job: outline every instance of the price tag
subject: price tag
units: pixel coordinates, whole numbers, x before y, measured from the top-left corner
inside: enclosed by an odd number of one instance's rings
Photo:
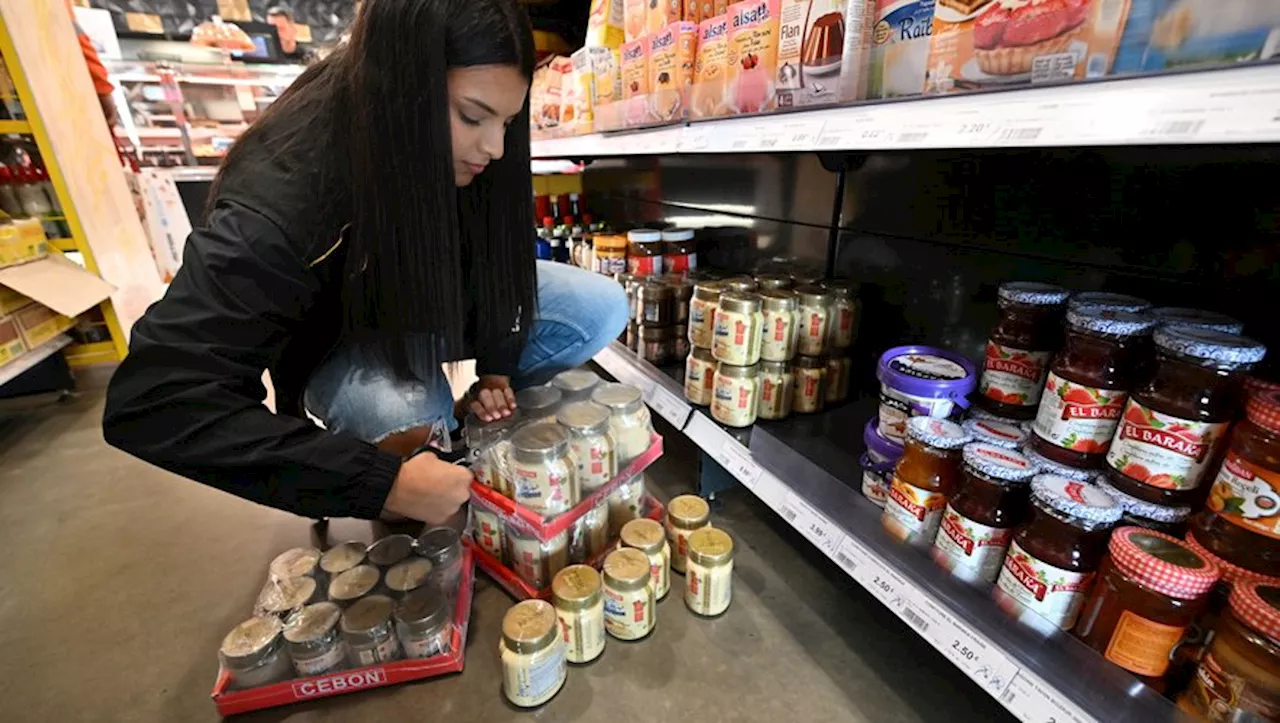
[[[785,498],[785,507],[794,513],[789,519],[790,523],[815,545],[830,557],[834,558],[843,540],[844,536],[837,526],[821,513],[793,492],[788,491]]]
[[[690,405],[655,382],[650,387],[646,396],[649,404],[656,412],[678,429],[683,428],[691,411]]]
[[[1008,686],[998,699],[1011,712],[1021,720],[1033,723],[1088,723],[1093,720],[1072,703],[1039,683],[1023,672],[1019,671],[1010,682]]]
[[[1018,671],[1017,665],[1003,652],[975,633],[964,623],[933,602],[923,598],[919,601],[927,614],[936,624],[931,639],[934,645],[972,678],[992,696],[999,697],[1008,686]]]
[[[821,121],[812,121],[802,122],[796,121],[785,123],[775,132],[781,147],[794,150],[806,150],[814,147],[821,136],[825,123]]]
[[[837,564],[855,580],[861,580],[862,570],[869,555],[864,548],[851,537],[845,537],[836,550],[834,558]]]
[[[697,152],[705,149],[709,146],[710,140],[710,132],[703,128],[694,126],[686,129],[683,134],[678,146],[679,151],[684,152]]]
[[[720,454],[718,458],[727,471],[754,492],[757,487],[763,471],[760,467],[752,458],[749,452],[732,440],[723,442],[720,448]]]

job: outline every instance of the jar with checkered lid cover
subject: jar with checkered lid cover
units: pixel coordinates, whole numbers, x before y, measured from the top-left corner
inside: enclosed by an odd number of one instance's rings
[[[1178,699],[1179,707],[1204,719],[1216,721],[1280,720],[1280,587],[1268,583],[1247,582],[1234,586],[1229,603],[1229,612],[1217,626],[1214,638],[1200,661],[1198,670],[1185,693]]]

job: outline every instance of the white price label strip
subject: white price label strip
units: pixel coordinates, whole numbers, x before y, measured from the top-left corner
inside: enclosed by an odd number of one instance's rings
[[[793,492],[787,492],[780,512],[812,543],[833,559],[844,538],[843,533],[823,514],[814,508]]]
[[[717,458],[727,470],[732,475],[750,489],[756,490],[763,471],[758,464],[754,462],[749,452],[733,440],[727,440],[720,445],[720,453]]]
[[[999,699],[1010,711],[1022,721],[1030,723],[1088,723],[1093,720],[1071,702],[1040,684],[1024,673],[1020,671],[1012,680]]]
[[[682,429],[692,409],[689,404],[664,388],[659,383],[655,382],[650,385],[646,393],[646,401],[657,413],[678,429]]]
[[[929,638],[934,645],[989,693],[996,697],[1000,696],[1018,672],[1018,667],[1007,655],[971,630],[967,625],[933,602],[922,597],[920,601],[926,614],[936,622],[933,634]]]

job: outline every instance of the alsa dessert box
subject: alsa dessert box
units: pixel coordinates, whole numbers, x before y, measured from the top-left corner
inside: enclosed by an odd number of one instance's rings
[[[570,509],[551,518],[544,518],[541,514],[521,505],[498,491],[474,480],[471,486],[471,498],[472,504],[497,516],[499,522],[527,537],[531,537],[543,542],[547,542],[568,530],[615,491],[635,478],[663,454],[663,441],[660,435],[650,434],[650,447],[642,454],[635,458],[612,479],[582,499]]]
[[[220,715],[227,716],[305,701],[434,677],[462,671],[464,666],[465,648],[473,594],[475,560],[471,547],[464,545],[462,571],[456,595],[449,647],[446,652],[427,658],[401,660],[332,672],[322,675],[296,678],[265,686],[240,690],[229,690],[230,673],[220,667],[211,695]]]
[[[549,584],[544,588],[538,589],[527,582],[501,560],[487,551],[471,537],[467,536],[463,540],[465,546],[474,556],[478,567],[489,575],[496,583],[517,600],[538,599],[551,599],[552,589]],[[641,503],[642,516],[662,523],[665,513],[665,507],[655,498],[646,493],[642,498]],[[582,562],[599,570],[603,564],[604,558],[618,547],[618,540],[615,536],[596,553]]]

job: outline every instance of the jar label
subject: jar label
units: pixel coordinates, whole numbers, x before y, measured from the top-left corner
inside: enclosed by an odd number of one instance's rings
[[[605,628],[601,606],[593,606],[586,609],[566,612],[557,610],[567,657],[570,662],[580,663],[592,660],[599,656],[605,645]]]
[[[755,379],[738,379],[721,375],[716,375],[714,397],[711,407],[712,415],[717,421],[730,426],[743,427],[755,422],[757,414],[757,388]]]
[[[568,509],[572,504],[567,488],[572,482],[558,461],[553,463],[531,466],[515,463],[515,501],[539,512],[556,512]]]
[[[715,316],[713,352],[714,358],[732,365],[750,365],[758,360],[761,341],[760,336],[759,319],[749,315],[725,311],[717,309]]]
[[[711,348],[714,340],[714,317],[717,304],[702,300],[695,296],[690,300],[689,336],[690,342],[695,346],[702,348]]]
[[[984,368],[979,385],[979,392],[993,401],[1009,405],[1028,407],[1038,405],[1043,389],[1051,352],[1044,351],[1029,351],[1003,346],[989,340],[986,347]]]
[[[796,369],[795,373],[797,387],[794,394],[793,407],[795,412],[810,413],[818,411],[825,400],[825,395],[822,389],[823,378],[825,374],[825,369]]]
[[[759,412],[759,416],[768,419],[782,419],[791,411],[792,402],[789,383],[766,376],[761,379],[761,398]]]
[[[1280,539],[1280,472],[1267,470],[1246,460],[1233,449],[1228,453],[1219,471],[1206,503],[1207,508],[1230,522],[1247,530],[1275,539]]]
[[[652,610],[653,604],[653,595],[651,587],[647,585],[637,591],[620,593],[605,586],[604,593],[605,625],[608,632],[615,637],[628,640],[643,637],[653,628]]]
[[[795,334],[794,317],[793,312],[787,311],[780,312],[766,311],[763,315],[763,335],[761,351],[762,358],[772,361],[787,361],[794,355],[797,342]]]
[[[345,648],[341,643],[335,642],[332,647],[321,654],[311,658],[305,658],[293,657],[294,666],[299,675],[305,677],[324,674],[341,664],[344,658]]]
[[[852,308],[841,307],[838,310],[837,324],[833,325],[832,344],[837,348],[846,348],[852,345],[853,335],[854,313]]]
[[[1190,421],[1152,410],[1131,398],[1126,405],[1106,459],[1112,468],[1134,480],[1157,488],[1171,490],[1190,490],[1199,487],[1216,446],[1226,430],[1227,423]]]
[[[503,543],[504,534],[501,525],[498,521],[497,516],[485,511],[481,511],[477,506],[473,506],[474,525],[473,536],[483,550],[500,560],[502,559]]]
[[[1123,610],[1116,625],[1104,654],[1106,659],[1136,674],[1157,677],[1165,674],[1170,664],[1170,656],[1174,648],[1182,639],[1186,626],[1177,626],[1160,623],[1140,616],[1129,610]]]
[[[649,556],[650,564],[651,588],[656,599],[661,600],[668,594],[670,587],[670,579],[669,575],[670,565],[665,552],[659,550],[657,554]]]
[[[715,568],[709,568],[694,564],[688,564],[685,594],[685,601],[688,608],[696,614],[707,616],[717,615],[725,611],[731,602],[732,592],[732,562]]]
[[[655,256],[632,256],[628,257],[629,272],[636,277],[657,276],[663,274],[663,257],[659,255]]]
[[[688,556],[688,539],[693,531],[672,527],[668,536],[672,549],[671,564],[671,568],[676,571],[681,573],[685,572]]]
[[[600,273],[610,276],[627,272],[627,259],[625,255],[613,256],[601,256],[597,251],[597,258]]]
[[[579,476],[579,484],[584,492],[595,490],[610,481],[615,473],[613,449],[604,436],[592,436],[591,437],[571,439],[570,450],[575,460]]]
[[[809,356],[821,356],[825,349],[825,342],[828,332],[829,314],[824,308],[810,311],[802,312],[798,347],[801,354]]]
[[[895,475],[890,485],[884,511],[883,524],[889,534],[900,541],[912,541],[932,543],[937,533],[947,501],[944,493],[925,490],[906,483]]]
[[[942,518],[940,531],[936,538],[933,553],[934,560],[942,567],[966,582],[991,584],[997,579],[1008,547],[1013,537],[1013,529],[991,527],[973,521],[956,512],[949,504]]]
[[[862,479],[862,492],[870,501],[879,507],[884,508],[888,494],[888,485],[884,476],[878,473],[869,471],[864,471]]]
[[[1062,569],[1048,564],[1025,552],[1017,542],[1013,542],[1005,559],[993,595],[998,607],[1021,621],[1043,630],[1043,622],[1067,631],[1074,625],[1085,596],[1093,582],[1094,573],[1080,573]]]
[[[685,393],[686,399],[695,404],[702,405],[709,405],[713,398],[713,365],[697,360],[694,356],[689,356],[686,364],[685,387]]]
[[[1102,454],[1108,450],[1128,395],[1125,391],[1103,389],[1077,384],[1050,372],[1033,427],[1036,434],[1042,439],[1064,449],[1089,454]]]
[[[560,688],[567,676],[564,645],[557,642],[544,658],[539,659],[539,655],[521,655],[508,652],[503,655],[505,678],[505,691],[509,699],[518,706],[531,707],[544,701]]]
[[[1190,704],[1190,711],[1204,716],[1215,723],[1229,723],[1242,720],[1280,720],[1280,692],[1272,690],[1252,676],[1242,675],[1234,669],[1219,662],[1211,647],[1202,659],[1188,690],[1179,701],[1184,704]]]
[[[377,663],[393,660],[399,651],[398,640],[395,634],[390,634],[388,638],[371,647],[353,650],[358,664],[362,666],[373,665]]]
[[[446,625],[439,632],[420,637],[412,635],[406,635],[403,641],[405,658],[426,658],[446,652],[449,643],[447,637],[452,629]]]
[[[664,261],[666,272],[671,273],[686,273],[697,268],[697,259],[696,254],[668,254],[664,256]]]

